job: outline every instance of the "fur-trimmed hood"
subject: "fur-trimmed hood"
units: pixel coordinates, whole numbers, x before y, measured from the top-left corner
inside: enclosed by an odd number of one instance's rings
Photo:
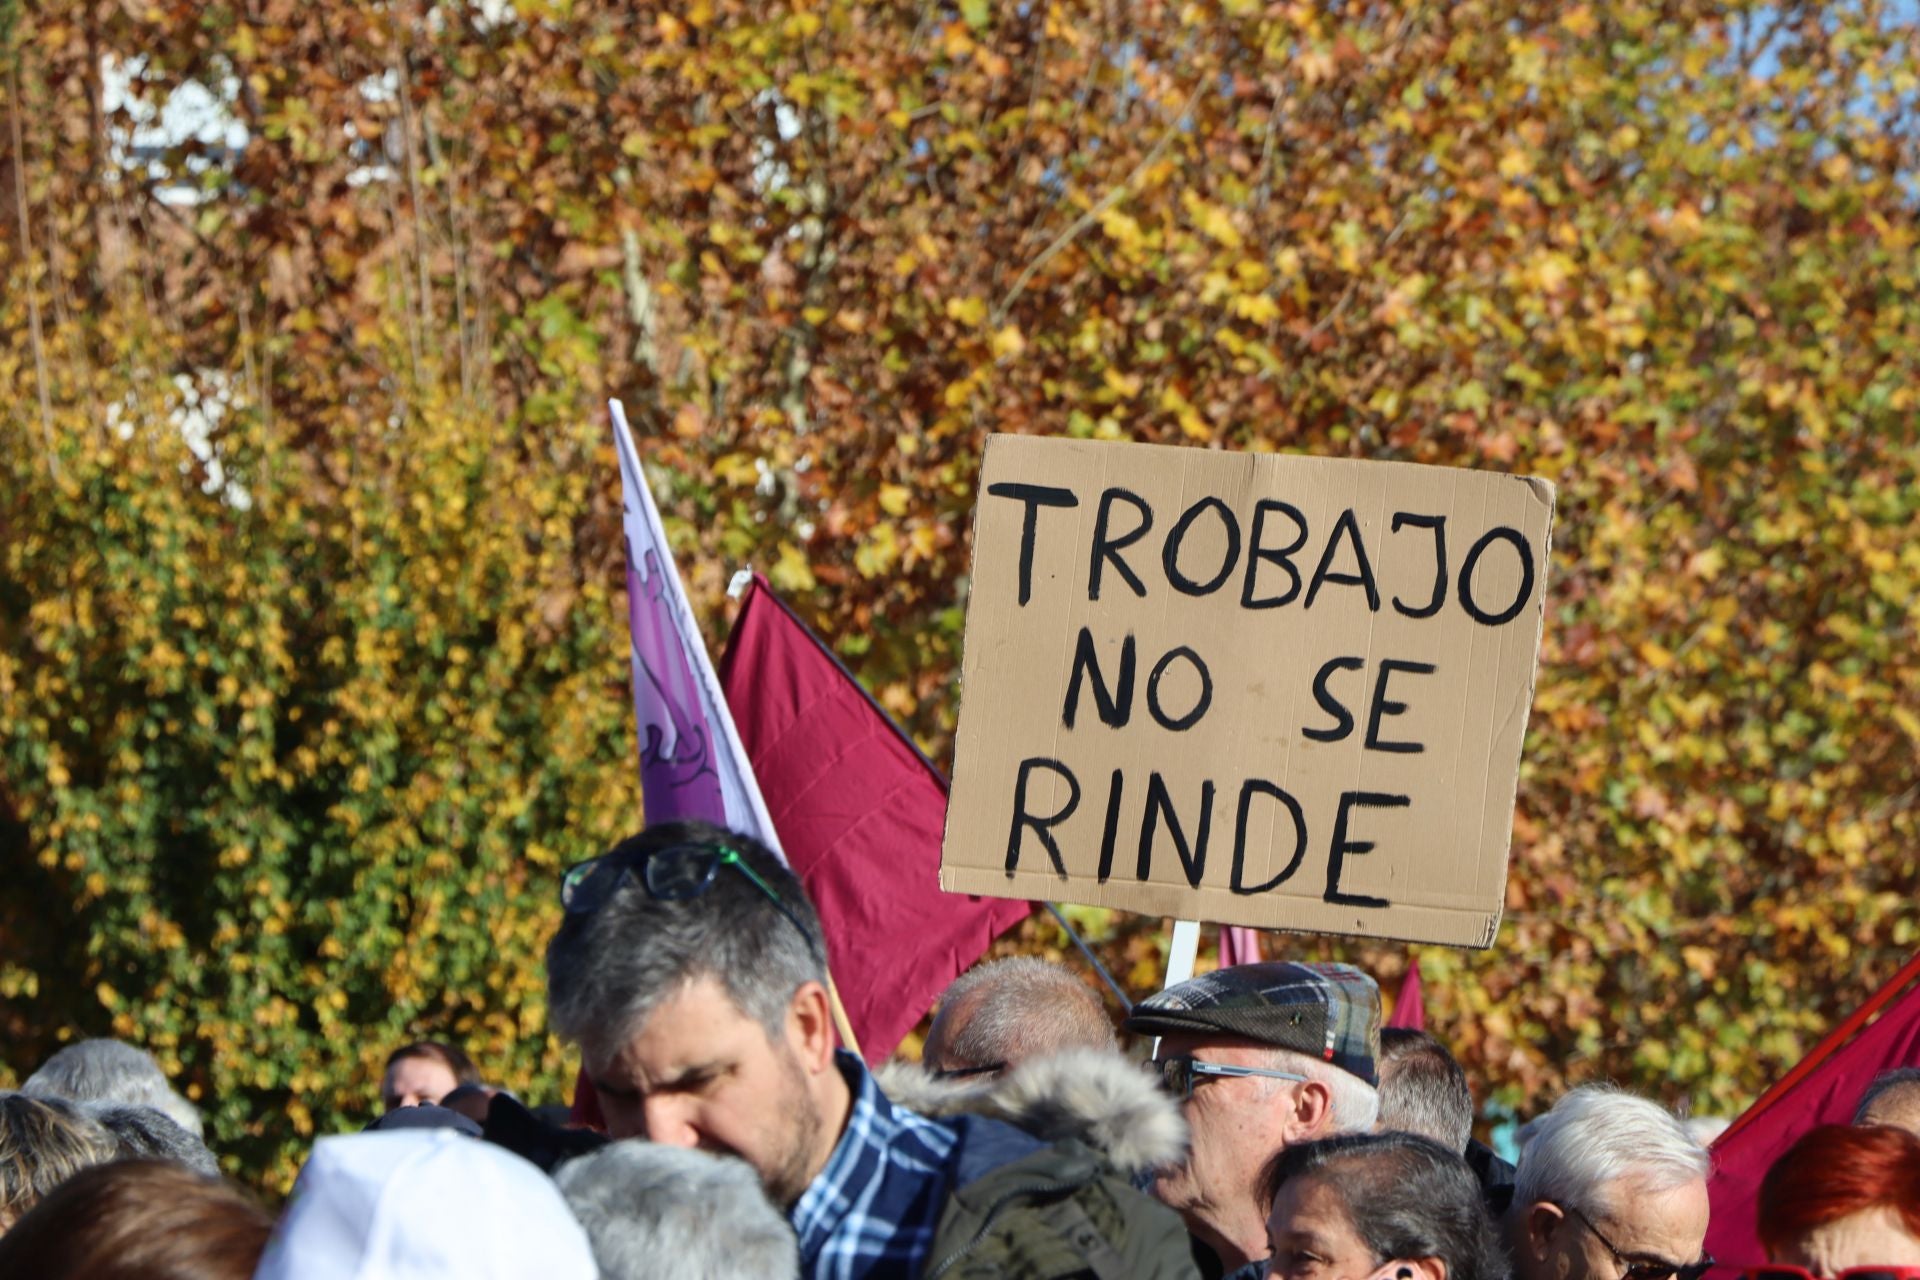
[[[1177,1103],[1161,1090],[1150,1075],[1114,1051],[1077,1049],[1020,1063],[995,1081],[941,1080],[917,1064],[891,1061],[875,1070],[876,1083],[891,1102],[924,1115],[940,1117],[979,1115],[1008,1122],[1049,1143],[1075,1138],[1099,1152],[1120,1171],[1129,1176],[1181,1160],[1186,1153],[1188,1133]]]

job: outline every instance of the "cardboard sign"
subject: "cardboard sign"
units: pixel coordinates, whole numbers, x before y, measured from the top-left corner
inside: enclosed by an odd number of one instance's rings
[[[1541,480],[1433,467],[997,435],[988,440],[976,513],[956,758],[940,876],[947,891],[1072,901],[1240,925],[1490,947],[1501,918],[1514,798],[1542,623],[1555,490]]]

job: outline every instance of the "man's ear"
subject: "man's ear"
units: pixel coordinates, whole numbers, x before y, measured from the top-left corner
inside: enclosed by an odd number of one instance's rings
[[[836,1040],[828,994],[822,983],[809,980],[797,989],[790,1001],[787,1022],[789,1043],[809,1075],[815,1075],[827,1069],[832,1063]]]
[[[1331,1132],[1333,1123],[1333,1099],[1331,1087],[1318,1080],[1309,1080],[1296,1086],[1292,1093],[1292,1111],[1288,1119],[1286,1138],[1289,1146],[1327,1136]]]
[[[1536,1260],[1544,1260],[1550,1252],[1552,1238],[1566,1219],[1564,1212],[1559,1206],[1547,1201],[1537,1201],[1525,1209],[1524,1227],[1525,1246]]]

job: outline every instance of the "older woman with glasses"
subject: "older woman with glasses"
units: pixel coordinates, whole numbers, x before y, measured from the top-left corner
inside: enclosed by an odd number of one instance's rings
[[[1425,1137],[1397,1132],[1339,1136],[1285,1149],[1270,1163],[1264,1183],[1270,1196],[1268,1276],[1281,1280],[1504,1280],[1507,1270],[1497,1237],[1484,1210],[1478,1180],[1463,1158]]]
[[[1772,1265],[1748,1272],[1758,1280],[1814,1280],[1820,1276],[1850,1280],[1920,1280],[1920,1140],[1897,1128],[1820,1126],[1802,1137],[1772,1166],[1763,1182],[1757,1204],[1758,1232]]]

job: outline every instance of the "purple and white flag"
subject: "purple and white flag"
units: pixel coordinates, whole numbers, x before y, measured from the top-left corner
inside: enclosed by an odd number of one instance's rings
[[[620,401],[609,403],[622,480],[633,682],[645,819],[648,824],[699,818],[751,835],[785,858],[692,614]]]

